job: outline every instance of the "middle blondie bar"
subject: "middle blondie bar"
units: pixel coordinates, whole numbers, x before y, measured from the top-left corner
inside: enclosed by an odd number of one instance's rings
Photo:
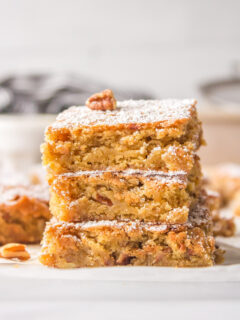
[[[166,173],[159,171],[143,171],[130,169],[123,171],[82,171],[75,173],[68,173],[61,175],[56,178],[51,186],[51,195],[50,206],[52,214],[61,221],[77,222],[81,221],[118,220],[134,220],[160,222],[171,223],[169,224],[183,223],[187,222],[189,209],[194,205],[197,200],[200,191],[200,187],[189,182],[187,174],[182,171],[173,173]]]

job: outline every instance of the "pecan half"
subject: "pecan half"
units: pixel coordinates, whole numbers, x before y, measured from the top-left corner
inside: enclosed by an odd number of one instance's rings
[[[22,244],[14,243],[10,243],[5,245],[0,248],[0,257],[7,259],[18,259],[22,261],[28,260],[30,258],[30,254],[29,253],[26,249],[26,246]]]
[[[93,110],[100,110],[104,111],[109,110],[114,110],[116,107],[116,100],[112,91],[113,90],[107,89],[99,93],[97,93],[91,96],[86,102],[86,106]]]

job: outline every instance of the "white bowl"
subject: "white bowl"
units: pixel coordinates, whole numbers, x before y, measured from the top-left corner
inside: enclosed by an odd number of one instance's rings
[[[47,126],[52,122],[53,122],[56,117],[55,115],[46,115],[42,114],[32,115],[21,115],[13,114],[15,115],[8,114],[10,115],[0,115],[0,143],[1,161],[11,161],[15,166],[20,168],[25,167],[40,161],[40,145],[43,141],[44,131]]]

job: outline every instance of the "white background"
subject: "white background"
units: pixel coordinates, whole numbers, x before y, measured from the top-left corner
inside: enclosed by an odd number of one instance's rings
[[[76,71],[93,78],[106,82],[111,85],[145,89],[159,97],[181,97],[197,96],[197,88],[198,84],[210,79],[231,75],[233,63],[240,60],[240,0],[171,0],[167,1],[147,0],[85,0],[0,0],[0,75],[10,71],[14,72],[39,71]]]

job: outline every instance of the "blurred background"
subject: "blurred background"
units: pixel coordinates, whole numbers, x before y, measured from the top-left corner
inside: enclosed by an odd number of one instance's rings
[[[214,163],[221,161],[240,161],[239,142],[240,130],[240,1],[236,0],[207,1],[175,0],[166,1],[148,0],[123,0],[119,1],[103,0],[50,0],[33,1],[29,0],[0,0],[0,153],[18,159],[28,156],[29,162],[39,161],[39,145],[42,140],[42,133],[46,125],[54,119],[55,114],[72,104],[82,104],[89,95],[108,86],[113,89],[118,99],[133,98],[176,98],[195,97],[199,99],[199,112],[204,124],[206,139],[210,145],[202,151],[203,162]]]

